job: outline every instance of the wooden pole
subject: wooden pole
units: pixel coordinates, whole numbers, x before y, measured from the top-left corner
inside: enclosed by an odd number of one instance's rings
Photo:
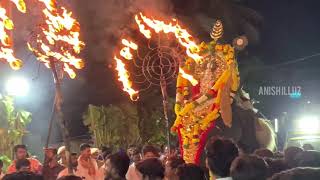
[[[63,100],[62,97],[61,84],[56,68],[55,62],[53,56],[50,60],[50,66],[53,74],[55,86],[55,108],[56,118],[60,126],[64,143],[64,144],[66,148],[66,152],[65,150],[67,162],[68,174],[73,174],[73,169],[72,167],[70,155],[71,155],[70,150],[71,145],[70,142],[68,127],[68,124],[66,120],[64,120],[63,115],[61,108]]]
[[[52,133],[53,124],[54,118],[55,120],[56,105],[57,97],[55,93],[54,102],[52,108],[50,121],[49,122],[48,133],[45,146],[46,150],[49,146],[49,145]]]
[[[164,116],[166,123],[166,128],[167,144],[169,153],[171,152],[170,131],[170,126],[168,114],[168,99],[167,88],[167,84],[164,78],[165,77],[160,77],[160,84],[163,100],[163,104]]]

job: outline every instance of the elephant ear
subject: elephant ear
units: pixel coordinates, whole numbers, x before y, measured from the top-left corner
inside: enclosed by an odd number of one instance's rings
[[[230,96],[232,80],[230,77],[222,89],[221,95],[220,108],[221,117],[222,117],[224,123],[227,127],[231,127],[232,125],[232,115],[231,100]]]

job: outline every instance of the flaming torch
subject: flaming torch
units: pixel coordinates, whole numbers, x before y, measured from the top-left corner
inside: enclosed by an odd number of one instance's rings
[[[191,59],[197,63],[201,63],[203,57],[198,54],[200,49],[189,32],[180,25],[179,24],[176,19],[172,19],[171,22],[166,22],[155,19],[152,17],[148,17],[141,13],[138,13],[134,18],[136,24],[141,34],[149,42],[146,47],[150,50],[141,58],[141,52],[139,52],[138,45],[133,42],[126,39],[122,39],[121,42],[120,52],[116,52],[114,58],[116,66],[115,70],[118,72],[118,80],[122,83],[124,91],[128,93],[131,99],[135,101],[138,100],[138,91],[132,88],[133,82],[135,79],[137,84],[139,80],[148,84],[146,89],[152,85],[160,87],[161,89],[163,103],[164,115],[166,122],[168,147],[170,147],[170,131],[168,113],[168,104],[167,85],[175,81],[175,77],[179,73],[193,85],[195,86],[199,82],[191,75],[186,73],[183,69],[179,68],[181,62],[185,55],[181,58],[180,53],[183,52]],[[160,41],[161,34],[168,35],[165,37],[173,37],[176,47],[173,47],[172,43],[165,47]],[[136,72],[128,72],[125,62],[133,62]],[[150,44],[155,35],[158,40],[157,47],[151,47]]]
[[[84,46],[85,44],[79,39],[80,33],[80,26],[76,19],[72,18],[72,12],[68,12],[65,7],[57,7],[56,0],[38,0],[46,6],[42,11],[45,19],[45,23],[38,26],[32,34],[28,43],[28,47],[35,55],[39,61],[52,71],[54,79],[56,92],[54,102],[49,128],[46,147],[48,146],[50,139],[52,123],[54,118],[54,114],[57,113],[58,121],[62,129],[64,142],[66,147],[66,151],[70,153],[69,133],[67,127],[68,123],[63,119],[63,115],[61,109],[62,102],[61,81],[65,72],[73,80],[76,76],[75,69],[82,69],[84,66],[84,61],[80,58],[76,57]],[[69,173],[72,173],[69,155],[69,153],[67,153],[69,161]]]
[[[6,9],[0,6],[0,60],[2,59],[9,63],[10,67],[15,70],[17,70],[21,68],[22,64],[23,64],[21,60],[16,58],[13,53],[12,46],[12,40],[7,33],[7,31],[13,30],[14,26],[14,25],[12,21],[7,15]]]

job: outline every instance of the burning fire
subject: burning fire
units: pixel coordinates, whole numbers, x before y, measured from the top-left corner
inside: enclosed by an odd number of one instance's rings
[[[116,62],[116,69],[118,72],[119,79],[118,80],[122,82],[123,86],[123,90],[129,94],[131,99],[131,100],[135,101],[138,100],[138,91],[134,90],[132,87],[132,83],[129,79],[129,74],[125,67],[125,64],[119,59],[115,56],[114,59]]]
[[[12,48],[12,41],[7,33],[7,30],[11,30],[14,28],[14,24],[13,23],[8,17],[6,14],[6,10],[0,6],[0,42],[1,40],[0,47],[0,59],[3,59],[7,61],[12,69],[16,70],[20,69],[22,65],[22,61],[19,59],[15,58]]]
[[[26,5],[24,1],[25,0],[11,0],[11,2],[13,2],[16,6],[19,11],[23,13],[26,13]]]
[[[85,44],[79,39],[80,33],[80,26],[78,22],[72,17],[72,12],[68,12],[64,7],[58,8],[56,6],[56,2],[53,0],[38,0],[45,4],[46,8],[42,11],[46,19],[45,20],[46,24],[41,27],[42,33],[37,36],[36,47],[33,47],[30,42],[28,45],[29,49],[34,52],[40,61],[44,63],[48,67],[50,67],[50,61],[58,62],[63,63],[63,69],[72,79],[76,77],[75,69],[82,69],[84,66],[84,61],[81,59],[74,56],[79,53]]]
[[[120,55],[126,59],[129,60],[133,59],[133,56],[130,50],[130,49],[137,50],[138,48],[138,46],[136,44],[125,39],[122,39],[122,44],[126,46],[122,48],[120,52]]]
[[[145,16],[141,13],[135,15],[135,21],[139,28],[139,31],[148,39],[152,39],[152,34],[151,29],[156,33],[163,33],[167,34],[170,33],[174,34],[176,39],[178,40],[179,44],[186,48],[186,54],[198,63],[200,63],[203,57],[198,54],[200,50],[199,46],[196,43],[186,29],[184,29],[179,25],[175,19],[172,19],[172,22],[168,23]],[[116,57],[113,58],[116,60],[117,66],[116,70],[118,71],[119,79],[122,83],[124,87],[123,91],[125,91],[129,94],[131,98],[139,92],[131,88],[133,83],[129,79],[129,75],[126,69],[124,64],[121,60]],[[119,53],[124,59],[129,60],[133,60],[132,50],[138,50],[138,45],[125,39],[122,39],[122,45],[124,45]],[[198,84],[198,81],[191,75],[187,74],[184,70],[180,68],[178,72],[182,74],[182,77],[188,80],[194,86]]]
[[[174,26],[172,22],[171,22],[167,24],[163,21],[152,19],[154,18],[149,18],[140,13],[140,14],[135,16],[136,23],[138,24],[140,32],[147,38],[149,39],[151,38],[151,34],[150,30],[146,30],[144,25],[145,23],[148,27],[152,28],[156,33],[164,32],[162,33],[173,33],[181,45],[185,47],[187,55],[193,59],[197,62],[200,62],[202,58],[197,52],[199,52],[199,48],[197,44],[191,39],[193,39],[186,29],[184,29],[179,25],[175,19],[171,19],[175,24]],[[144,23],[143,25],[142,22]]]
[[[182,76],[182,77],[186,79],[194,86],[195,86],[199,83],[198,82],[193,76],[186,73],[185,72],[182,68],[179,68],[179,72]]]

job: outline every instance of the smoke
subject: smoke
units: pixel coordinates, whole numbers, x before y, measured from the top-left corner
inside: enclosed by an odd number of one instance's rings
[[[134,15],[140,11],[149,14],[163,16],[167,16],[172,14],[172,5],[170,0],[100,0],[91,1],[84,0],[80,1],[77,1],[73,4],[77,7],[78,15],[81,24],[82,32],[86,35],[85,40],[87,44],[87,51],[89,54],[90,61],[101,62],[105,62],[111,59],[113,50],[118,41],[121,36],[128,32],[133,28],[134,20]]]

